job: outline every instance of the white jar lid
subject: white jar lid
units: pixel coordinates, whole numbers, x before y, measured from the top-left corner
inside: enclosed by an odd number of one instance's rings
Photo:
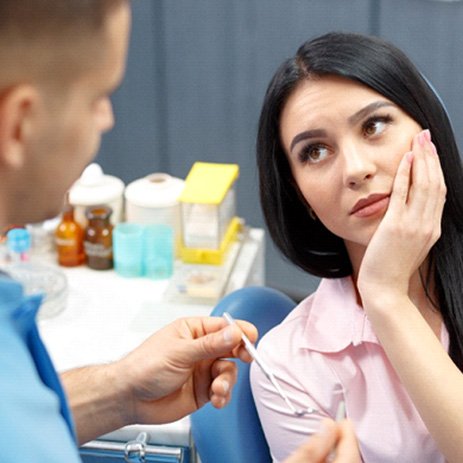
[[[71,204],[84,206],[98,204],[103,204],[111,202],[121,197],[125,186],[121,179],[114,176],[104,174],[102,169],[97,163],[92,163],[84,170],[80,178],[74,183],[69,192],[69,200]]]
[[[184,187],[184,180],[176,178],[164,173],[154,173],[143,178],[136,180],[128,185],[125,190],[125,197],[128,202],[134,205],[141,207],[153,208],[160,207],[170,207],[178,204],[178,199]]]

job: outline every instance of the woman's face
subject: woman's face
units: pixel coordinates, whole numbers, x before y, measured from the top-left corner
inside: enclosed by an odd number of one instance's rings
[[[290,96],[283,109],[280,122],[280,136],[295,180],[302,194],[321,222],[332,232],[343,239],[348,247],[356,244],[366,246],[387,209],[394,179],[400,160],[411,147],[413,137],[423,129],[396,105],[380,94],[358,83],[339,77],[331,76],[302,82]]]

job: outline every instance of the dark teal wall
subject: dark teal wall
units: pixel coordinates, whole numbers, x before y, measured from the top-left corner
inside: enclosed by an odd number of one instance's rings
[[[458,133],[463,121],[461,90],[463,63],[463,3],[444,3],[428,0],[135,0],[133,4],[133,30],[125,82],[113,98],[117,123],[112,132],[105,137],[98,160],[107,172],[121,177],[126,183],[152,172],[161,171],[184,178],[194,161],[237,162],[242,170],[238,184],[238,213],[254,226],[263,226],[258,199],[254,146],[258,115],[266,86],[276,67],[308,38],[332,30],[343,30],[380,35],[403,48],[433,83],[443,97]],[[281,288],[298,297],[311,291],[318,282],[283,261],[269,241],[267,252],[267,280],[269,285]]]

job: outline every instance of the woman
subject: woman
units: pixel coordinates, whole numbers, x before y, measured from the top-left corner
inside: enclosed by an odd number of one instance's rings
[[[463,190],[463,175],[460,159],[448,117],[440,101],[421,74],[401,51],[379,39],[354,34],[330,33],[303,44],[296,54],[279,68],[268,87],[261,115],[257,145],[261,200],[267,225],[274,242],[288,259],[310,273],[323,278],[316,292],[296,307],[287,319],[264,337],[258,347],[295,403],[317,410],[300,418],[291,413],[255,364],[251,371],[253,391],[264,430],[276,462],[285,459],[308,435],[317,431],[321,419],[334,416],[341,400],[346,402],[347,417],[353,422],[364,462],[463,462],[463,319]]]

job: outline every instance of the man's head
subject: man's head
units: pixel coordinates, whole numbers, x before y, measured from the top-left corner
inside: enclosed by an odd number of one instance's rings
[[[0,70],[0,224],[37,221],[58,214],[64,194],[98,150],[101,134],[112,127],[113,117],[109,96],[123,78],[130,22],[130,10],[128,0],[3,0],[0,4],[0,59],[2,63]]]

